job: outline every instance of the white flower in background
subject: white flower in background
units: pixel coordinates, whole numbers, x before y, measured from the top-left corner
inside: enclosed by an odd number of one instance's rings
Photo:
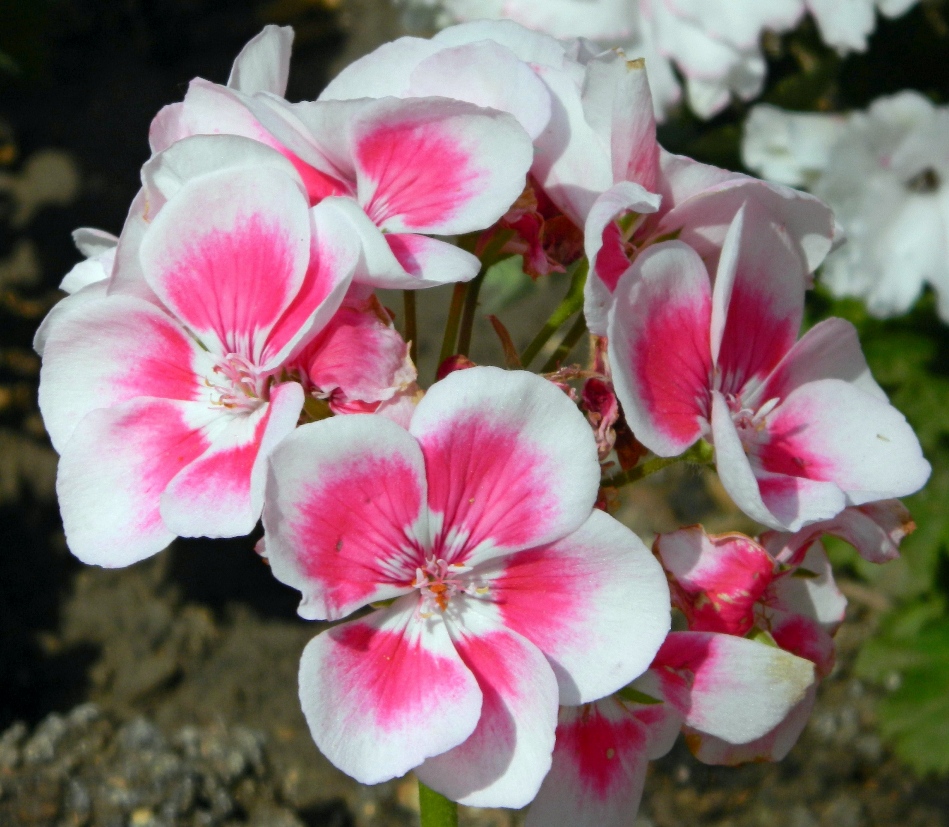
[[[725,109],[733,95],[748,101],[760,94],[768,68],[759,44],[763,30],[786,32],[796,27],[805,13],[812,14],[826,43],[842,52],[866,50],[868,35],[876,28],[876,10],[891,18],[903,14],[919,0],[396,0],[406,11],[407,25],[421,28],[446,25],[452,22],[507,18],[559,38],[586,38],[606,47],[621,47],[630,58],[646,58],[656,113],[660,117],[680,101],[683,94],[672,64],[685,79],[688,104],[700,116],[706,119]]]
[[[876,10],[888,18],[900,17],[920,0],[805,0],[806,9],[814,17],[823,40],[840,51],[865,51],[867,47],[867,38],[876,28]]]
[[[862,297],[872,315],[887,317],[905,313],[917,299],[926,283],[937,292],[939,316],[949,324],[949,107],[936,107],[917,92],[906,91],[876,100],[867,111],[846,116],[792,113],[763,105],[754,108],[746,124],[742,150],[745,165],[772,181],[806,188],[832,206],[849,242],[826,259],[821,277],[835,295]]]

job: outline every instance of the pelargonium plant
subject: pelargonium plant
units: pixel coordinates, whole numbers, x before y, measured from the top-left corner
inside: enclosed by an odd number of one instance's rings
[[[425,825],[456,823],[455,804],[524,808],[530,825],[632,825],[649,761],[669,751],[680,731],[699,760],[714,764],[780,759],[793,747],[834,660],[833,636],[846,608],[820,541],[824,533],[843,537],[872,562],[892,559],[913,521],[897,499],[924,486],[930,470],[913,432],[870,375],[852,326],[829,318],[798,337],[811,274],[835,244],[834,215],[813,196],[671,155],[659,146],[644,62],[531,32],[512,22],[479,22],[388,44],[344,70],[315,101],[285,101],[292,31],[269,26],[240,52],[226,86],[196,78],[183,99],[156,114],[140,189],[119,236],[84,228],[75,237],[87,259],[64,278],[66,293],[36,334],[43,361],[39,404],[60,461],[57,488],[68,545],[81,560],[113,568],[162,551],[176,536],[234,537],[265,527],[258,548],[279,580],[301,591],[300,616],[339,623],[317,634],[301,655],[299,700],[316,744],[337,767],[367,785],[415,771]],[[736,505],[763,528],[756,538],[690,526],[656,538],[652,549],[609,513],[617,490],[680,460],[714,467]],[[498,319],[506,366],[477,366],[468,358],[479,291],[489,267],[517,255],[535,279],[569,273],[568,294],[522,352]],[[414,367],[416,290],[454,283],[436,382],[426,386]],[[382,287],[406,291],[401,332],[374,291]],[[590,363],[570,363],[572,347],[589,334]]]

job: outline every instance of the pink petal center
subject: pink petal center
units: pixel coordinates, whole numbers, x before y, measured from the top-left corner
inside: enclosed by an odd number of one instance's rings
[[[443,559],[427,556],[424,565],[416,568],[416,578],[412,585],[419,590],[421,598],[419,614],[426,619],[434,615],[436,611],[444,612],[448,609],[451,598],[459,594],[465,594],[475,597],[486,596],[489,588],[463,576],[471,571],[471,567],[458,563],[449,563]]]
[[[251,413],[269,400],[269,387],[270,377],[259,370],[257,366],[245,357],[238,354],[231,353],[218,360],[205,382],[211,393],[211,404],[230,410]]]

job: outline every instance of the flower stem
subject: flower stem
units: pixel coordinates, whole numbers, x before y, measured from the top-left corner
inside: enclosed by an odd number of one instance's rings
[[[414,290],[403,290],[404,308],[404,325],[403,336],[405,340],[410,343],[410,357],[413,363],[417,365],[417,325],[416,302],[416,294]]]
[[[582,314],[576,318],[574,323],[550,358],[541,369],[541,373],[547,373],[557,370],[561,363],[569,354],[577,344],[587,330],[584,316]]]
[[[583,291],[589,268],[588,261],[584,258],[576,265],[567,294],[535,337],[524,351],[521,357],[522,364],[526,369],[532,360],[537,356],[544,346],[572,315],[583,307]]]
[[[645,478],[669,466],[683,462],[688,462],[700,465],[712,465],[715,450],[706,440],[700,440],[682,455],[675,457],[656,457],[601,481],[601,487],[617,488]]]
[[[458,337],[457,353],[465,356],[469,356],[474,320],[481,286],[490,268],[504,258],[503,248],[514,235],[511,230],[498,230],[481,254],[481,265],[479,273],[471,283],[467,292]]]
[[[458,827],[457,804],[431,789],[419,781],[420,821],[421,827]]]
[[[440,353],[436,370],[440,367],[443,362],[455,353],[460,321],[469,284],[463,283],[456,283],[453,292]]]

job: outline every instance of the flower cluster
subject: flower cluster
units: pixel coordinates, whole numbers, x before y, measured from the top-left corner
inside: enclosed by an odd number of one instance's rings
[[[533,29],[559,37],[583,37],[610,46],[621,46],[630,56],[647,58],[653,94],[660,114],[681,100],[681,89],[674,68],[684,75],[689,106],[701,117],[710,117],[725,108],[733,94],[747,101],[759,95],[768,69],[759,44],[762,31],[786,32],[796,27],[805,13],[813,16],[824,42],[842,52],[867,50],[867,39],[876,27],[876,11],[893,18],[904,14],[917,0],[747,0],[577,0],[441,0],[441,19],[463,21],[482,19],[511,19]],[[437,0],[396,0],[430,10]]]
[[[883,317],[905,314],[928,284],[937,292],[940,319],[949,324],[949,169],[949,107],[937,107],[917,92],[905,91],[876,100],[866,111],[843,115],[787,112],[767,105],[755,106],[746,124],[742,149],[745,164],[769,180],[808,189],[833,206],[847,236],[849,243],[828,258],[820,278],[836,296],[854,296],[863,299],[872,315]]]
[[[301,655],[300,698],[313,738],[332,763],[366,784],[414,771],[431,789],[467,805],[533,807],[528,821],[537,825],[626,824],[636,811],[647,761],[667,751],[680,730],[701,760],[720,763],[779,758],[793,745],[833,659],[832,636],[844,612],[819,537],[838,533],[876,562],[892,558],[912,523],[896,499],[922,487],[930,471],[912,431],[870,375],[852,327],[832,318],[798,336],[810,276],[835,243],[833,214],[815,197],[670,154],[659,146],[644,62],[547,37],[508,21],[471,23],[388,44],[345,69],[314,102],[284,100],[292,31],[269,26],[240,52],[226,86],[196,78],[182,100],[158,112],[149,135],[153,152],[120,236],[83,228],[75,240],[87,258],[63,280],[67,296],[46,318],[35,339],[43,358],[40,405],[60,462],[57,486],[68,545],[84,562],[121,567],[158,552],[177,536],[234,537],[265,527],[258,549],[277,578],[302,592],[301,617],[342,622],[317,635]],[[768,529],[756,539],[689,528],[657,538],[653,551],[607,512],[612,490],[675,458],[713,463],[737,506]],[[566,302],[522,355],[498,321],[512,369],[473,365],[457,327],[489,265],[517,254],[535,278],[566,270],[572,281]],[[456,284],[440,379],[423,391],[404,338],[373,291],[380,287],[412,290]],[[583,307],[575,329],[592,333],[590,366],[554,363],[539,375],[526,370],[542,344]]]

